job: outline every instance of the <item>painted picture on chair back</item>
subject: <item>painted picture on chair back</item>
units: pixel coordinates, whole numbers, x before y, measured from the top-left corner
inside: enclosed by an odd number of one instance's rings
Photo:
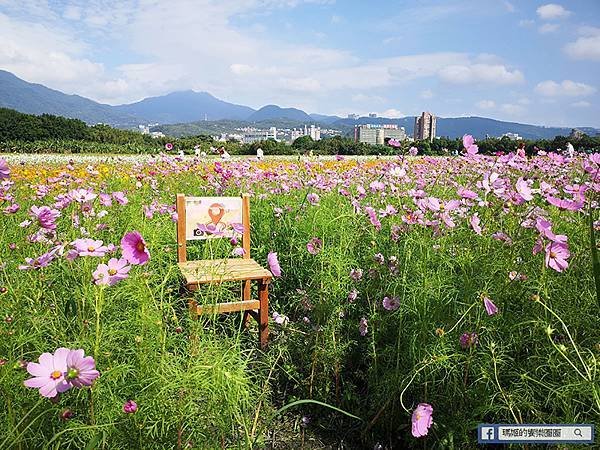
[[[215,238],[239,236],[243,235],[242,214],[242,199],[239,197],[186,197],[186,240],[197,240]]]

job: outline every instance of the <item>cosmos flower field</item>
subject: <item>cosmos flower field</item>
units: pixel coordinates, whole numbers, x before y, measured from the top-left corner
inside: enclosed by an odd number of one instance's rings
[[[61,448],[475,448],[477,423],[595,423],[600,415],[600,368],[599,285],[595,235],[600,229],[597,215],[600,186],[600,154],[479,155],[466,138],[464,155],[455,157],[400,156],[388,159],[215,160],[161,155],[141,160],[110,158],[91,161],[0,158],[0,449]],[[194,293],[184,292],[177,266],[175,194],[198,196],[251,194],[251,256],[275,275],[270,288],[270,341],[266,351],[259,350],[256,323],[244,330],[239,313],[193,319],[187,308],[192,296],[201,304],[233,299],[241,293],[238,285],[211,286]],[[236,240],[223,239],[189,249],[189,258],[238,257],[241,253]]]

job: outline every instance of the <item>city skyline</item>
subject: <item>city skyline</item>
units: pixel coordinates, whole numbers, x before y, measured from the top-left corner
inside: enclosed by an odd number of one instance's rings
[[[558,2],[487,0],[476,3],[464,0],[408,2],[381,1],[377,9],[358,1],[305,0],[189,1],[105,0],[98,2],[28,0],[1,0],[0,5],[0,67],[29,81],[110,104],[126,103],[179,90],[207,91],[221,99],[258,108],[266,104],[296,107],[312,113],[333,114],[343,117],[354,112],[365,116],[372,112],[385,117],[415,116],[426,110],[442,117],[483,116],[503,120],[558,126],[600,126],[597,81],[600,77],[600,3],[592,1]]]

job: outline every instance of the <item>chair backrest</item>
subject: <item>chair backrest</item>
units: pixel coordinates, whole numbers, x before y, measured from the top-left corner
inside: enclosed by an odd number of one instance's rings
[[[242,236],[242,246],[244,250],[243,258],[250,258],[250,228],[249,195],[244,193],[241,197],[187,197],[183,194],[177,194],[176,206],[178,218],[177,224],[178,262],[185,262],[187,258],[187,240],[202,240],[227,237]]]

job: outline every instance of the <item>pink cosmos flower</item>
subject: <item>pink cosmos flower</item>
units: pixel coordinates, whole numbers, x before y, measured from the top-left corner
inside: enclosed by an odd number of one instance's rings
[[[545,198],[550,204],[562,209],[573,211],[577,211],[582,210],[585,204],[583,200],[578,201],[566,199],[562,199],[558,198],[549,195]]]
[[[105,193],[100,193],[99,196],[99,201],[101,205],[108,207],[112,206],[112,199],[110,195]]]
[[[516,189],[518,193],[522,198],[523,200],[528,201],[533,199],[532,191],[530,186],[528,182],[521,177],[520,177],[516,183]]]
[[[308,194],[306,198],[309,203],[314,206],[319,204],[319,195],[311,192],[311,193]]]
[[[0,159],[0,180],[10,178],[10,170],[8,164],[5,159]]]
[[[34,217],[37,220],[40,227],[52,231],[56,230],[57,225],[56,220],[60,215],[60,211],[52,209],[47,206],[38,207],[34,205],[30,210],[30,216]]]
[[[355,281],[359,281],[362,279],[363,275],[363,270],[359,268],[357,269],[351,269],[349,274],[351,278]]]
[[[93,382],[100,374],[96,369],[94,358],[90,356],[85,357],[83,348],[76,350],[70,350],[66,358],[66,374],[65,379],[72,385],[77,388],[81,388],[85,386],[91,386]]]
[[[47,266],[51,263],[50,262],[54,260],[55,256],[54,252],[50,251],[36,258],[25,258],[26,264],[17,266],[19,270],[39,269]]]
[[[136,412],[138,408],[138,407],[135,401],[131,400],[127,400],[123,405],[122,409],[125,414],[131,414]]]
[[[72,243],[79,256],[94,256],[101,257],[105,256],[108,251],[108,247],[103,245],[103,241],[99,240],[95,240],[86,238],[76,240]]]
[[[128,199],[123,192],[119,191],[117,191],[112,193],[112,197],[121,205],[127,205],[129,201],[128,200]]]
[[[487,314],[491,316],[496,314],[498,313],[498,309],[496,305],[492,302],[493,301],[486,296],[483,299],[485,309]]]
[[[393,311],[398,309],[400,305],[400,301],[398,297],[387,297],[387,296],[383,298],[383,307],[388,311]]]
[[[24,386],[32,388],[39,388],[39,393],[44,397],[53,398],[71,388],[71,384],[64,378],[67,371],[67,360],[70,350],[66,348],[58,348],[54,354],[44,353],[39,357],[39,363],[31,362],[27,364],[27,371],[34,377],[24,381]]]
[[[371,223],[375,228],[378,232],[381,228],[381,223],[378,218],[377,215],[376,211],[371,207],[365,207],[365,211],[367,214]]]
[[[388,145],[392,147],[396,147],[396,148],[401,146],[401,142],[398,140],[393,138],[388,140]]]
[[[83,203],[90,202],[98,196],[90,190],[86,189],[77,189],[72,191],[68,194],[71,199],[79,203]]]
[[[412,435],[417,438],[424,436],[428,434],[428,430],[431,426],[433,421],[432,420],[433,408],[430,404],[424,403],[418,403],[417,408],[413,411],[412,418]]]
[[[362,336],[366,336],[366,335],[368,332],[368,324],[367,319],[363,317],[363,318],[360,319],[359,324],[359,331],[361,335]]]
[[[462,187],[457,190],[458,196],[459,194],[462,198],[469,199],[475,199],[479,196],[478,195],[477,193],[471,190]]]
[[[244,253],[245,255],[245,250],[241,247],[235,247],[232,251],[231,253],[233,257],[243,257]]]
[[[322,240],[317,237],[314,237],[306,244],[307,250],[310,254],[315,255],[319,253],[321,251],[322,247]]]
[[[463,138],[463,145],[466,151],[467,155],[472,156],[473,156],[478,153],[478,146],[474,144],[475,140],[472,135],[464,135]]]
[[[138,231],[133,231],[124,235],[121,241],[122,256],[131,264],[138,265],[143,265],[147,263],[150,258],[150,255],[143,238]]]
[[[267,260],[270,270],[273,275],[277,277],[281,276],[281,269],[278,261],[277,254],[278,253],[272,251],[268,253]]]
[[[416,156],[418,153],[418,148],[417,148],[413,146],[413,147],[410,148],[408,153],[412,156]]]
[[[357,299],[359,293],[360,292],[355,289],[354,289],[348,293],[348,301],[352,303],[353,302]]]
[[[279,325],[284,326],[288,324],[289,320],[290,319],[286,316],[277,312],[274,312],[272,316],[275,323],[277,323]]]
[[[20,205],[16,203],[13,203],[5,208],[4,211],[7,214],[13,214],[17,212],[20,208]]]
[[[165,149],[169,151],[173,149],[173,144],[171,143],[166,143],[165,145]]]
[[[561,272],[568,268],[568,263],[567,259],[570,257],[570,253],[568,247],[566,243],[556,242],[551,242],[546,246],[545,250],[546,254],[545,257],[545,261],[546,267],[550,267],[557,271],[557,272]]]
[[[470,219],[470,224],[475,233],[479,235],[482,235],[482,229],[480,225],[480,220],[477,213],[475,213]]]
[[[117,260],[116,258],[111,258],[107,264],[100,263],[93,273],[94,281],[96,285],[105,285],[112,286],[124,279],[128,278],[128,274],[131,268],[128,264],[127,259],[123,258]]]

